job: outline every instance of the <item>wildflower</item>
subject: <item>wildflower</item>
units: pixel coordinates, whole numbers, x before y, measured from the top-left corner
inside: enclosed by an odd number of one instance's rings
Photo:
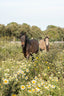
[[[23,78],[26,76],[22,75],[22,79]]]
[[[47,85],[50,87],[51,87],[51,84]]]
[[[41,81],[41,85],[43,86],[44,85],[44,81]]]
[[[36,90],[38,92],[41,90],[37,87]]]
[[[26,69],[26,72],[29,72],[29,69]]]
[[[18,96],[16,94],[12,94],[11,96]]]
[[[28,65],[23,65],[26,67]]]
[[[6,69],[7,72],[9,72],[9,69]]]
[[[48,74],[44,73],[44,77],[45,76]]]
[[[3,82],[4,84],[8,84],[10,82],[6,79],[4,79]]]
[[[59,90],[61,89],[59,88],[58,88]]]
[[[53,77],[49,77],[50,81],[52,78]]]
[[[38,59],[38,57],[35,58]]]
[[[18,81],[18,79],[15,80]]]
[[[40,90],[40,94],[43,94],[42,90],[41,92]]]
[[[9,80],[13,79],[11,78],[13,77],[9,76]]]
[[[50,83],[50,81],[48,79],[48,83]]]
[[[1,79],[4,80],[4,78]]]
[[[18,76],[21,72],[20,69],[17,73]]]
[[[39,77],[42,75],[38,74]]]
[[[51,80],[54,81],[54,79]]]
[[[42,84],[38,83],[38,87],[41,87],[41,85]]]
[[[33,87],[32,92],[35,92],[35,89]]]
[[[29,93],[31,93],[31,90],[28,90]]]
[[[45,85],[44,84],[44,88],[49,90],[49,87]]]
[[[17,74],[14,74],[15,77],[17,77]]]
[[[30,64],[27,66],[31,66],[31,64]]]
[[[24,90],[25,88],[25,86],[23,85],[21,85],[21,90]]]
[[[55,86],[53,85],[51,85],[51,88],[55,88]]]
[[[60,74],[60,72],[57,73]]]
[[[33,65],[36,66],[36,64]]]
[[[35,84],[36,84],[36,80],[32,80],[32,83]]]
[[[56,79],[56,82],[58,82],[58,79]]]
[[[10,75],[7,73],[4,74],[6,77]]]
[[[36,81],[38,79],[36,75],[35,78]]]
[[[26,76],[25,78],[27,81],[28,77],[28,76]]]
[[[48,68],[49,70],[49,67]]]
[[[27,88],[31,88],[31,85],[27,85]]]
[[[47,61],[44,63],[49,63]]]
[[[47,85],[47,82],[44,83]]]
[[[3,88],[3,86],[0,87]]]
[[[24,76],[27,74],[23,73]]]
[[[24,71],[21,71],[21,74],[24,74]]]

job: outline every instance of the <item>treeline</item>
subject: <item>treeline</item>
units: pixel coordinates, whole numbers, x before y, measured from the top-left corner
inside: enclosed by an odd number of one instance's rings
[[[26,32],[26,33],[29,37],[30,38],[35,38],[37,39],[44,38],[45,36],[49,36],[51,42],[52,41],[57,41],[55,40],[59,41],[58,40],[60,41],[64,39],[64,28],[61,28],[56,26],[50,25],[46,27],[48,28],[44,31],[42,31],[39,27],[35,26],[31,26],[25,23],[24,22],[21,26],[21,24],[17,24],[16,22],[12,22],[6,25],[6,26],[2,24],[0,24],[0,37],[10,37],[8,38],[16,37],[14,38],[19,39],[20,33],[22,32]]]

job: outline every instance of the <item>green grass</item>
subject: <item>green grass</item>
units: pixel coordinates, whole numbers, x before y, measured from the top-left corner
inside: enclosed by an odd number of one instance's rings
[[[64,88],[63,90],[64,76],[63,78],[64,74],[63,70],[64,66],[64,44],[56,44],[50,43],[50,48],[49,52],[43,52],[45,51],[40,52],[39,50],[39,53],[37,55],[33,54],[34,58],[35,58],[33,63],[31,56],[30,59],[27,61],[22,52],[22,49],[20,43],[13,43],[6,41],[0,41],[0,96],[64,96]],[[23,84],[23,88],[22,86]]]

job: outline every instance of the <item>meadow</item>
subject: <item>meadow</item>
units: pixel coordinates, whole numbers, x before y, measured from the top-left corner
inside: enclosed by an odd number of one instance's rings
[[[64,68],[64,43],[57,44],[52,42],[50,42],[50,48],[49,52],[41,51],[36,55],[37,54],[33,54],[34,58],[35,58],[33,62],[31,56],[28,61],[24,56],[22,52],[21,43],[7,41],[5,40],[0,40],[0,96],[64,96],[64,70],[63,72]]]

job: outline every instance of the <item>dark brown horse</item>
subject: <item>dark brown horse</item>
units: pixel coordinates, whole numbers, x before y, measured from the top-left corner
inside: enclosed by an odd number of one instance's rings
[[[21,45],[23,50],[24,56],[28,59],[30,55],[34,54],[32,53],[37,53],[39,50],[39,45],[38,41],[34,39],[30,40],[29,39],[26,34],[22,33],[21,34],[21,38],[20,36],[21,41]]]
[[[49,50],[49,38],[47,37],[45,37],[43,41],[43,39],[39,41],[39,46],[40,50],[50,51]]]

